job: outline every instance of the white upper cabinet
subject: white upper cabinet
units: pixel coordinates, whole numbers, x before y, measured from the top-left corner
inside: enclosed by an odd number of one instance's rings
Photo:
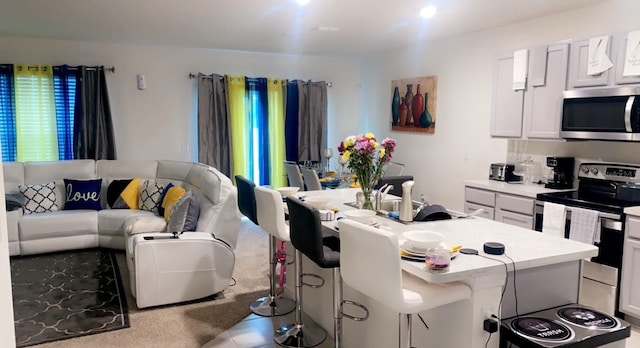
[[[628,33],[623,33],[616,36],[615,39],[617,50],[616,66],[615,81],[616,84],[640,84],[640,76],[624,76],[623,73],[624,73],[625,59],[627,55],[627,51]],[[640,59],[640,46],[636,45],[631,52]]]
[[[522,133],[522,118],[523,112],[524,90],[513,90],[514,52],[510,52],[497,56],[494,74],[494,79],[491,124],[490,132],[491,136],[500,137],[521,137]]]
[[[571,43],[570,61],[569,70],[569,89],[584,87],[589,87],[606,86],[613,80],[609,78],[613,76],[611,72],[613,68],[596,75],[588,75],[589,53],[589,39],[585,39],[583,40],[576,40]],[[612,39],[609,37],[604,50],[611,61],[616,63],[616,60],[611,55],[612,51]]]
[[[560,129],[563,103],[562,94],[567,85],[567,68],[569,56],[569,43],[563,43],[554,45],[536,47],[531,50],[529,69],[528,88],[525,94],[524,109],[524,136],[528,138],[556,139],[560,138],[559,133]]]

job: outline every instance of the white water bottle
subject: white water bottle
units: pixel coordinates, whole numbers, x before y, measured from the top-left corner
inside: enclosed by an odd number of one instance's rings
[[[415,181],[406,181],[402,184],[402,188],[403,192],[401,201],[400,205],[399,216],[400,221],[408,222],[413,221],[413,210],[411,192]]]

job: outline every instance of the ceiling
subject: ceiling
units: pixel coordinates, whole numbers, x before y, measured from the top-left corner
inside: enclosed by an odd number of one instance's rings
[[[293,0],[54,0],[0,0],[0,36],[26,36],[50,38],[177,46],[263,52],[336,56],[364,56],[410,46],[417,43],[464,34],[591,5],[602,0],[378,0],[371,1],[355,0],[313,0],[305,6],[300,6]],[[426,4],[434,4],[438,9],[436,16],[430,19],[423,19],[417,14]],[[316,30],[319,27],[340,28],[336,31]]]

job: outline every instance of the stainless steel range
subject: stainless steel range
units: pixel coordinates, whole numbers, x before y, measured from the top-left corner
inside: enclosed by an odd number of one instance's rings
[[[576,304],[569,304],[564,306],[526,314],[502,320],[501,329],[501,340],[500,347],[524,347],[549,348],[553,347],[578,348],[605,347],[625,347],[624,340],[630,336],[630,324],[620,319],[598,311],[588,307]]]
[[[566,205],[567,221],[565,228],[565,237],[569,239],[569,234],[572,208],[576,207],[598,211],[600,225],[600,242],[595,244],[599,249],[598,256],[584,262],[582,270],[583,276],[581,283],[579,302],[610,314],[625,317],[618,310],[620,272],[622,261],[624,229],[624,207],[640,205],[640,166],[636,165],[609,163],[584,163],[580,165],[578,176],[578,190],[563,192],[537,194],[535,213],[535,230],[542,231],[544,206],[544,202],[549,202]]]

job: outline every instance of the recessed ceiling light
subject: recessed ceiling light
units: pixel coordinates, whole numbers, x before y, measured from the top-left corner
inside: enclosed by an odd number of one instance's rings
[[[311,1],[309,0],[295,0],[299,5],[303,5],[303,6],[309,3]]]
[[[433,17],[436,13],[437,11],[436,7],[429,5],[431,6],[427,6],[421,9],[420,14],[423,18],[429,18]]]

